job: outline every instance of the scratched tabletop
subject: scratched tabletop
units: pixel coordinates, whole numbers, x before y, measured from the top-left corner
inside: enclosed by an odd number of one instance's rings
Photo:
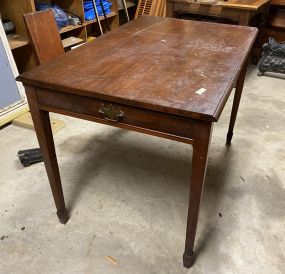
[[[60,92],[66,92],[99,99],[177,115],[185,117],[197,118],[210,121],[217,121],[242,67],[248,56],[257,34],[256,28],[191,21],[170,18],[148,17],[139,18],[91,42],[60,56],[49,62],[20,75],[17,79],[27,85],[50,88]]]

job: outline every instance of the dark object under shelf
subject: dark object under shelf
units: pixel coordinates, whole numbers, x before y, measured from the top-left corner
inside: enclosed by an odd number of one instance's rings
[[[5,33],[8,34],[12,33],[14,32],[16,28],[15,23],[10,20],[6,19],[2,19],[2,21]]]
[[[266,72],[270,72],[281,73],[285,74],[285,42],[277,43],[274,39],[270,37],[269,42],[263,45],[262,52],[262,56],[259,63],[259,76],[263,75]]]

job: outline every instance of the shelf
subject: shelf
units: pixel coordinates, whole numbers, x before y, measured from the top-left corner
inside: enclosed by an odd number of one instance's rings
[[[85,25],[78,25],[76,26],[72,25],[68,25],[65,27],[61,28],[59,32],[60,34],[68,32],[79,28],[81,28]]]
[[[67,32],[72,31],[76,29],[81,28],[85,26],[89,25],[93,23],[96,23],[97,21],[95,18],[94,20],[86,21],[81,25],[73,26],[74,25],[69,25],[60,29],[59,33],[62,34]],[[117,14],[116,12],[112,12],[105,17],[110,18],[116,16]],[[105,19],[104,16],[99,16],[100,20],[100,21]]]
[[[108,18],[115,17],[113,16],[119,15],[115,12],[112,12],[107,15],[105,16]],[[85,20],[84,25],[88,25],[96,22],[98,21],[95,19],[94,20],[86,21]],[[105,19],[104,16],[99,16],[100,21]]]
[[[62,40],[63,47],[66,48],[71,48],[69,47],[75,46],[84,42],[84,40],[76,37],[71,36],[71,37],[66,38]]]
[[[128,0],[130,1],[126,0],[127,9],[131,8],[137,5],[136,4],[134,1]],[[124,10],[124,9],[121,3],[120,3],[118,7],[118,10]]]
[[[10,34],[12,35],[7,35],[8,40],[11,50],[28,45],[29,44],[29,40],[26,38],[22,36],[14,34]]]

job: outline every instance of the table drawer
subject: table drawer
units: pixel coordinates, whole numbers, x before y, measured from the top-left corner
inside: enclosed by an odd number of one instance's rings
[[[37,97],[40,108],[46,110],[95,121],[119,127],[127,128],[143,132],[145,130],[149,130],[160,133],[165,133],[174,136],[190,139],[192,139],[194,127],[194,121],[191,119],[144,109],[113,103],[79,95],[75,95],[44,89],[37,89]]]

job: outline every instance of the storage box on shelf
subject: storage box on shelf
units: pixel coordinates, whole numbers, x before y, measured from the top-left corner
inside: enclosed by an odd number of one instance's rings
[[[23,15],[27,13],[31,13],[36,11],[35,2],[34,0],[0,0],[0,13],[2,18],[9,19],[15,23],[16,27],[15,32],[11,35],[8,36],[10,46],[12,50],[18,69],[20,73],[31,68],[35,65],[31,48],[27,34],[23,18]],[[100,35],[97,20],[87,21],[84,16],[84,8],[83,4],[84,0],[37,0],[37,2],[46,3],[51,3],[55,4],[69,12],[77,16],[81,19],[82,25],[69,25],[59,30],[62,39],[68,38],[72,36],[87,41],[88,36],[96,36]],[[106,16],[110,27],[110,29],[116,29],[119,25],[118,5],[117,0],[109,0],[112,4],[111,9],[111,13]],[[100,19],[104,32],[106,29],[105,18],[100,15]]]

